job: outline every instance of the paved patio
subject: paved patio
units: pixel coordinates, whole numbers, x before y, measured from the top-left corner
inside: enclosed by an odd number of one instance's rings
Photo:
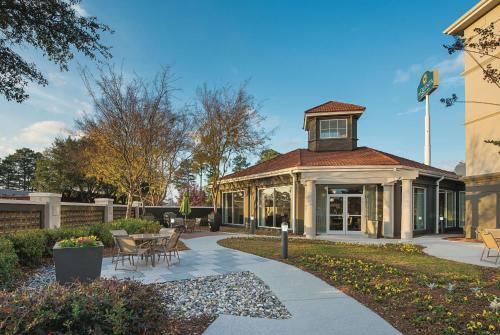
[[[295,267],[276,261],[221,247],[215,242],[228,236],[220,235],[183,240],[191,250],[181,252],[181,262],[168,268],[163,262],[154,268],[141,265],[138,272],[126,271],[114,271],[109,258],[103,262],[103,277],[133,278],[146,283],[151,283],[243,271],[251,271],[264,281],[292,315],[291,319],[282,320],[225,315],[220,315],[210,326],[204,334],[236,334],[240,335],[251,334],[301,334],[344,334],[348,335],[363,334],[400,334],[397,330],[375,313],[358,302],[316,277]]]

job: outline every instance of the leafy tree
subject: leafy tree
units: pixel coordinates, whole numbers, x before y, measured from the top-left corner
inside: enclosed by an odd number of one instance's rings
[[[101,43],[101,32],[111,32],[109,27],[97,21],[97,17],[83,17],[78,14],[76,7],[80,2],[79,0],[52,0],[20,1],[6,0],[0,2],[0,94],[4,95],[7,100],[12,100],[20,103],[29,97],[25,90],[30,82],[45,86],[48,82],[35,63],[30,63],[12,48],[30,46],[41,51],[44,56],[49,60],[59,66],[61,71],[68,71],[68,62],[74,57],[73,51],[76,50],[91,59],[95,59],[99,54],[105,58],[111,57],[110,48]]]
[[[190,205],[193,206],[202,206],[206,205],[207,201],[207,196],[205,192],[205,191],[199,189],[193,183],[186,188],[184,189],[187,193],[188,191]],[[183,196],[183,192],[179,192],[178,195],[177,200],[178,205],[182,202]]]
[[[239,154],[233,158],[232,163],[233,169],[232,167],[233,172],[237,172],[242,170],[250,166],[250,164],[247,160],[246,156]]]
[[[33,189],[32,181],[34,177],[35,169],[37,160],[41,157],[41,154],[34,151],[28,148],[17,149],[16,152],[4,158],[0,165],[0,185],[5,188],[10,189],[15,189],[19,190],[32,191]]]
[[[259,159],[257,163],[261,163],[281,155],[282,154],[273,149],[264,149],[266,150],[262,150],[260,153]]]
[[[210,191],[213,209],[217,211],[219,199],[220,181],[228,171],[232,158],[239,154],[249,154],[254,153],[262,147],[268,138],[267,134],[263,130],[261,123],[264,119],[259,113],[253,96],[248,93],[244,84],[235,90],[228,86],[210,89],[205,85],[198,90],[198,105],[193,119],[195,126],[195,145],[193,151],[193,155],[196,161],[205,163],[207,167],[207,172],[210,177]]]
[[[185,191],[186,191],[194,184],[196,177],[193,172],[193,159],[184,159],[179,165],[178,169],[174,173],[174,178],[173,183],[181,195]]]
[[[129,217],[134,196],[144,200],[143,193],[145,183],[151,189],[155,187],[159,195],[165,195],[174,162],[178,159],[188,136],[184,132],[188,129],[183,116],[173,111],[170,104],[171,78],[168,68],[162,69],[149,84],[138,76],[126,82],[122,74],[114,72],[111,67],[108,71],[101,71],[98,79],[83,73],[84,81],[95,104],[95,113],[84,116],[78,123],[79,128],[90,143],[88,154],[89,168],[86,174],[113,185],[127,196],[127,217]],[[92,88],[97,86],[97,92]],[[177,126],[181,121],[183,126]]]
[[[89,168],[87,155],[89,144],[85,138],[75,139],[69,137],[65,139],[56,139],[50,148],[46,149],[41,157],[37,162],[34,181],[34,187],[39,191],[48,192],[61,193],[63,200],[74,200],[86,202],[90,202],[97,197],[117,197],[116,188],[111,185],[100,182],[94,177],[87,177],[86,172]]]

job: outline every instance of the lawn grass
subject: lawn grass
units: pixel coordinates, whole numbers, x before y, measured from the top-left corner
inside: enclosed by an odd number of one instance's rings
[[[490,308],[491,303],[497,296],[500,300],[500,270],[487,268],[440,259],[424,254],[420,247],[406,244],[368,245],[297,239],[289,239],[289,257],[286,262],[318,276],[374,310],[404,334],[499,334],[500,326],[500,311]],[[223,246],[255,254],[263,257],[280,260],[280,240],[274,238],[252,237],[250,238],[229,238],[218,242]]]

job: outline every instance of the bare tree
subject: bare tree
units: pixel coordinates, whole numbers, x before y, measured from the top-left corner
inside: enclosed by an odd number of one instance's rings
[[[219,199],[220,181],[228,171],[233,157],[239,154],[246,154],[255,153],[264,146],[269,137],[260,125],[264,119],[259,112],[254,97],[247,92],[245,83],[236,90],[229,86],[224,86],[220,88],[208,88],[206,84],[197,91],[199,105],[194,116],[195,130],[195,143],[193,153],[195,161],[204,163],[207,168],[207,172],[211,177],[211,183],[210,188],[214,212],[217,211]]]
[[[76,123],[83,134],[91,143],[89,155],[89,167],[87,174],[114,186],[127,195],[127,216],[129,218],[134,195],[141,194],[141,188],[163,173],[164,163],[170,155],[169,151],[172,147],[172,139],[179,136],[177,124],[179,117],[172,109],[170,101],[171,87],[171,77],[169,69],[164,67],[149,84],[137,76],[131,80],[126,81],[122,73],[115,72],[110,66],[106,71],[102,70],[96,79],[83,70],[82,75],[86,86],[95,104],[95,113],[86,115]]]

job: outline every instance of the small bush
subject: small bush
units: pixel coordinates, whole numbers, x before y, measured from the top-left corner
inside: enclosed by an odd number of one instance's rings
[[[18,258],[14,249],[14,247],[11,241],[5,238],[0,237],[0,289],[7,289],[12,287],[20,273],[18,267]]]
[[[156,221],[151,221],[140,219],[122,219],[113,221],[110,225],[112,228],[109,229],[122,229],[126,230],[128,234],[147,233],[157,233],[161,227],[160,223]]]
[[[0,293],[0,321],[0,333],[5,334],[99,334],[160,334],[165,327],[167,312],[164,306],[164,297],[152,286],[145,285],[132,281],[103,280],[87,284],[81,284],[77,283],[69,286],[52,285],[37,294],[29,294],[20,291]]]
[[[103,243],[105,247],[112,247],[113,245],[113,241],[112,236],[110,230],[112,230],[113,229],[110,224],[93,224],[95,225],[91,225],[88,229],[88,235],[92,235],[95,236]]]
[[[43,256],[46,249],[46,238],[45,234],[43,230],[32,230],[34,231],[19,232],[11,234],[6,236],[12,243],[20,264],[26,266],[36,266],[40,264]]]

